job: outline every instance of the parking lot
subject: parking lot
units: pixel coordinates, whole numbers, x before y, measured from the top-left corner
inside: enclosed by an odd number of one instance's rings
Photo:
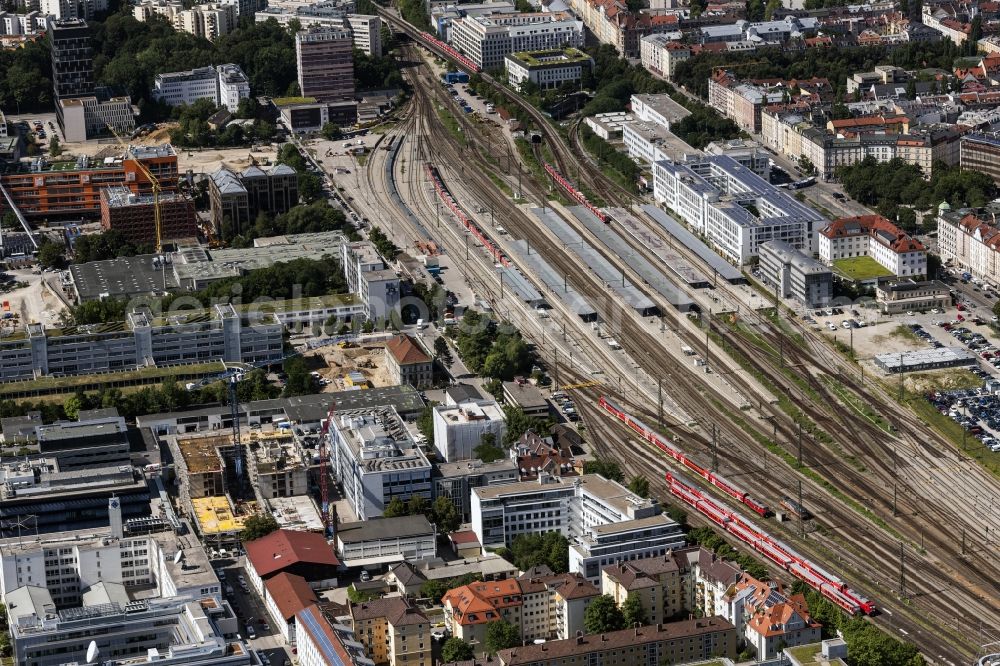
[[[935,393],[928,397],[941,414],[946,414],[965,429],[969,437],[980,441],[982,445],[994,452],[1000,452],[1000,396],[992,394],[985,387],[977,389],[969,389]]]

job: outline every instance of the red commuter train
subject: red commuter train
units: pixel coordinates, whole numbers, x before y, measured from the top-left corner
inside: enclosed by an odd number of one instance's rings
[[[682,452],[670,445],[668,440],[640,420],[621,409],[618,405],[602,395],[598,404],[605,410],[627,425],[635,432],[692,472],[748,507],[757,514],[763,517],[770,515],[769,507],[712,471],[702,467]]]

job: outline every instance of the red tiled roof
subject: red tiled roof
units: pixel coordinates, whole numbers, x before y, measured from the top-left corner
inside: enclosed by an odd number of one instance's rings
[[[267,580],[264,584],[269,594],[286,622],[292,619],[296,614],[318,602],[318,598],[306,580],[300,576],[287,573],[281,573]]]
[[[521,597],[522,592],[517,580],[511,579],[497,581],[474,583],[449,590],[442,599],[442,605],[450,604],[455,617],[461,625],[483,624],[501,619],[500,610],[504,608],[520,606],[522,602]]]
[[[458,531],[450,533],[449,537],[453,544],[467,544],[478,543],[478,538],[473,530],[466,530],[464,531]]]
[[[409,365],[421,363],[429,363],[431,359],[408,335],[400,335],[388,341],[385,346],[388,353],[391,353],[396,360],[401,365]]]
[[[273,573],[300,562],[337,567],[339,563],[333,548],[321,534],[281,529],[245,544],[246,557],[259,576],[266,577]]]
[[[895,226],[892,222],[880,215],[871,215],[854,217],[839,218],[820,230],[820,234],[831,239],[865,235],[883,239],[889,238],[885,244],[896,253],[925,251],[925,247],[920,243]]]

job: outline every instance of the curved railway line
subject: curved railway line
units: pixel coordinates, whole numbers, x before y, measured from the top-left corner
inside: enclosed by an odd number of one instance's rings
[[[915,544],[921,536],[928,545],[929,553],[907,552],[908,569],[918,575],[907,577],[907,599],[895,605],[888,589],[898,578],[899,549],[895,537],[873,524],[858,525],[858,515],[820,486],[805,479],[809,494],[808,507],[825,521],[830,535],[814,535],[802,542],[803,547],[856,572],[859,580],[875,583],[870,591],[877,601],[891,610],[891,624],[916,637],[929,656],[946,660],[956,654],[972,654],[975,625],[970,616],[998,627],[996,560],[981,548],[961,558],[954,532],[947,532],[960,518],[939,505],[931,510],[914,493],[897,496],[898,519],[884,518]],[[858,448],[853,450],[879,474],[872,479],[839,459],[835,452],[823,447],[803,449],[803,463],[858,497],[870,497],[884,511],[891,510],[891,478],[887,474],[884,441],[896,439],[897,449],[889,460],[899,461],[902,454],[940,455],[923,431],[908,424],[898,424],[894,438],[869,421],[847,418],[834,407],[841,402],[817,377],[818,362],[831,360],[828,349],[818,360],[761,319],[766,339],[789,350],[788,365],[797,367],[813,390],[830,401],[823,410],[803,399],[806,414],[823,429]],[[673,396],[683,408],[707,420],[720,415],[712,409],[719,401],[684,367],[592,277],[574,279],[574,284],[609,321],[621,322],[623,343],[633,358],[645,359],[653,367],[646,370],[672,387]],[[559,269],[578,276],[581,272],[571,256],[539,230],[537,225],[500,193],[483,171],[490,168],[474,150],[461,150],[450,140],[434,143],[437,159],[468,166],[462,173],[478,194],[506,215],[504,225],[527,240]],[[744,420],[743,427],[724,417],[716,424],[730,464],[737,462],[729,478],[749,477],[773,499],[791,491],[790,479],[798,480],[798,472],[766,451],[747,429],[755,426],[749,414],[736,415]],[[791,395],[803,392],[758,347],[729,331],[725,336],[773,382]],[[760,406],[772,425],[790,448],[798,429],[777,406]],[[666,464],[643,455],[634,458],[633,448],[615,446],[613,453],[640,472]],[[711,445],[704,426],[699,431],[674,423],[686,446],[696,444],[703,456]],[[421,115],[435,123],[434,137],[449,136],[427,97]],[[559,141],[549,143],[557,164],[573,159]],[[935,627],[903,617],[920,613],[934,619]],[[612,188],[606,185],[590,188],[611,199]],[[838,379],[851,391],[860,390],[849,376]],[[590,426],[601,430],[601,417],[591,411]],[[538,184],[528,186],[536,198],[548,195]],[[597,400],[597,391],[584,388],[588,400]],[[649,406],[633,405],[649,418]],[[465,118],[458,118],[464,127],[472,127]],[[431,79],[431,91],[441,88]],[[736,373],[731,381],[743,382]],[[875,405],[887,406],[881,399]]]

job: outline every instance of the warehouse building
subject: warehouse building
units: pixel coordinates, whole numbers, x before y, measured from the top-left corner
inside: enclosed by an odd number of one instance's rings
[[[977,361],[977,357],[967,350],[957,347],[944,347],[940,348],[921,349],[897,353],[887,353],[876,356],[874,360],[877,366],[884,371],[890,373],[911,372],[925,370],[974,365]]]
[[[829,267],[782,241],[768,241],[759,247],[759,266],[762,278],[769,285],[775,288],[781,298],[793,298],[809,308],[825,306],[832,299],[832,272]]]

